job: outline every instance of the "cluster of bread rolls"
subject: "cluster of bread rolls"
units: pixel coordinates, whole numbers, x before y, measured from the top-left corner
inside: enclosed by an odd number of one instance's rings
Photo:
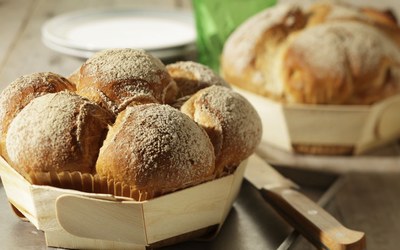
[[[228,82],[250,91],[284,103],[369,105],[392,95],[400,93],[400,29],[394,16],[391,12],[330,2],[318,2],[310,6],[304,7],[293,4],[285,5],[278,5],[261,12],[243,23],[229,38],[224,47],[222,58],[222,72],[224,77]]]
[[[20,77],[9,85],[0,95],[0,145],[1,153],[11,166],[32,183],[96,192],[102,192],[131,197],[138,200],[148,199],[222,176],[230,173],[254,151],[261,138],[261,122],[255,110],[244,98],[232,91],[226,83],[205,66],[192,62],[179,62],[165,67],[161,61],[142,50],[128,49],[111,49],[95,54],[67,79],[54,73],[37,73]]]

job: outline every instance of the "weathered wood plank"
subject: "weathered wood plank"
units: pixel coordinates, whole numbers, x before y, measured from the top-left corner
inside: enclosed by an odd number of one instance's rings
[[[367,238],[367,245],[368,249],[375,249],[386,250],[399,248],[398,241],[398,237],[400,230],[400,201],[399,197],[400,183],[400,174],[356,174],[354,173],[349,175],[343,187],[333,201],[336,205],[344,223],[350,225],[366,232]]]
[[[14,43],[18,38],[20,31],[26,24],[29,17],[29,10],[36,4],[36,0],[29,1],[23,0],[0,0],[0,38],[0,70],[4,64],[7,57]]]
[[[192,8],[192,1],[190,0],[175,0],[175,5],[177,8],[190,9]]]
[[[387,250],[398,249],[398,235],[400,231],[400,226],[398,222],[400,219],[400,201],[398,191],[400,188],[400,174],[370,173],[351,173],[346,176],[342,186],[338,191],[327,207],[327,210],[347,227],[365,232],[367,241],[367,249],[374,249]],[[298,249],[313,249],[304,239],[299,238],[291,249],[295,250]]]
[[[21,30],[18,39],[13,45],[9,51],[9,55],[4,63],[4,67],[0,69],[0,90],[4,89],[4,87],[19,76],[35,72],[44,71],[51,71],[66,76],[73,72],[77,67],[83,63],[82,59],[64,55],[51,50],[44,45],[41,40],[41,28],[45,21],[54,16],[72,11],[88,8],[119,7],[147,7],[151,6],[175,8],[175,4],[174,0],[153,0],[149,1],[117,0],[113,1],[101,0],[88,0],[84,1],[76,0],[60,0],[56,1],[48,0],[39,0],[31,11],[30,17],[26,24]],[[16,16],[13,18],[19,18]]]

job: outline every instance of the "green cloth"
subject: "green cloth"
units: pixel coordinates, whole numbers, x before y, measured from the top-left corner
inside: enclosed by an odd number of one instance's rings
[[[217,72],[219,71],[220,57],[224,43],[228,36],[233,32],[236,27],[248,18],[261,11],[262,10],[275,4],[277,0],[193,0],[193,4],[195,13],[197,34],[198,59],[200,63],[207,65]]]

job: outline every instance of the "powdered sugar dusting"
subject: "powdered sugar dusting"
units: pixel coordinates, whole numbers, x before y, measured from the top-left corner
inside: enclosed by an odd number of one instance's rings
[[[54,171],[73,171],[90,172],[94,166],[94,161],[90,166],[90,160],[94,156],[87,156],[87,149],[82,140],[80,140],[83,125],[95,127],[93,133],[100,138],[102,129],[98,124],[87,124],[85,118],[89,115],[95,116],[99,114],[94,109],[101,109],[80,96],[67,92],[61,92],[59,93],[44,95],[35,99],[20,112],[11,123],[6,140],[7,151],[11,162],[15,164],[17,168],[20,167],[27,172],[34,170],[41,172]],[[94,148],[97,145],[89,145]]]
[[[60,75],[50,72],[37,72],[39,73],[34,73],[27,75],[22,76],[18,78],[9,85],[2,91],[5,92],[1,94],[2,98],[6,98],[11,95],[24,91],[26,89],[30,88],[33,90],[38,90],[45,89],[49,93],[57,91],[58,88],[63,89],[74,90],[74,85],[65,78]],[[58,84],[62,86],[58,86]]]
[[[212,117],[221,124],[223,144],[220,157],[228,160],[217,159],[222,164],[238,164],[252,153],[260,141],[261,137],[262,129],[260,117],[255,110],[247,100],[239,94],[227,88],[219,86],[212,86],[200,91],[189,100],[187,106],[192,102],[194,106],[194,114],[189,114],[197,122],[201,125],[206,125],[202,120],[203,116]],[[185,113],[193,111],[185,106],[181,109]]]
[[[195,183],[207,176],[211,175],[214,169],[214,156],[212,146],[205,132],[188,117],[170,106],[157,104],[148,104],[129,107],[118,116],[116,124],[110,131],[100,152],[97,169],[100,175],[105,174],[109,177],[130,184],[135,183],[139,188],[153,188],[157,190],[164,188],[172,188],[171,185],[180,185],[190,183]],[[99,166],[104,160],[108,161],[119,162],[119,166]],[[118,150],[118,154],[107,154],[107,150]],[[122,121],[118,126],[118,120]]]
[[[81,68],[78,90],[79,94],[93,91],[87,89],[94,87],[101,92],[103,96],[89,95],[87,97],[98,102],[100,98],[103,103],[97,103],[107,107],[113,112],[118,112],[131,102],[137,102],[148,103],[152,102],[167,103],[174,101],[176,93],[176,84],[169,75],[161,61],[143,50],[131,49],[110,49],[98,53],[87,61]],[[108,102],[112,100],[112,105]]]
[[[353,72],[359,72],[359,74],[364,74],[369,71],[373,71],[379,64],[383,56],[391,57],[396,61],[400,62],[400,52],[393,42],[386,37],[386,35],[368,25],[363,24],[356,21],[348,21],[346,22],[332,22],[311,27],[306,29],[293,39],[289,49],[304,56],[305,63],[316,69],[313,72],[321,77],[332,74],[336,74],[345,75],[348,70],[347,65],[348,63]]]
[[[356,8],[348,5],[330,4],[330,11],[327,16],[326,18],[327,20],[342,19],[347,19],[345,18],[351,19],[356,18],[354,19],[362,20],[366,20],[368,19],[365,15],[361,13],[359,8]]]
[[[226,42],[223,52],[223,72],[228,80],[242,88],[279,101],[317,103],[372,103],[398,88],[394,86],[398,80],[400,60],[400,51],[396,43],[395,29],[391,24],[384,28],[380,29],[391,15],[384,16],[384,12],[374,14],[374,11],[341,3],[329,2],[319,2],[309,6],[283,5],[270,8],[249,19],[239,27]]]
[[[192,73],[194,75],[194,79],[192,80],[196,80],[209,86],[214,85],[224,86],[228,87],[229,85],[219,76],[212,70],[209,68],[201,64],[195,62],[189,61],[180,61],[182,62],[178,62],[171,64],[167,65],[166,68],[169,71],[172,76],[171,71],[175,70],[175,69],[184,71]]]
[[[84,67],[88,70],[84,71],[88,76],[93,77],[98,81],[105,82],[119,81],[129,79],[141,79],[147,82],[161,82],[159,71],[164,71],[165,67],[159,59],[152,56],[143,50],[125,49],[109,49],[97,53],[85,63]]]
[[[207,67],[201,64],[194,62],[188,61],[182,62],[184,61],[171,64],[167,65],[167,70],[176,83],[178,90],[178,100],[175,101],[179,104],[173,104],[173,106],[180,106],[181,100],[182,102],[182,97],[188,96],[189,97],[201,89],[214,85],[230,87],[221,77],[214,73],[214,71]]]
[[[61,76],[50,72],[40,72],[22,76],[18,78],[5,88],[2,92],[0,96],[0,120],[3,120],[5,116],[5,112],[9,110],[8,106],[12,101],[17,102],[18,100],[18,105],[21,109],[33,99],[41,95],[48,93],[52,93],[57,92],[63,90],[68,90],[72,91],[76,88],[68,80]]]
[[[247,20],[247,21],[237,28],[227,40],[223,49],[224,61],[230,62],[236,71],[243,71],[249,64],[255,55],[254,50],[256,45],[265,31],[276,25],[278,25],[294,10],[299,8],[295,6],[282,4],[265,10]]]
[[[47,93],[53,93],[65,90],[73,91],[76,87],[62,76],[49,72],[42,72],[40,73],[35,73],[19,77],[4,89],[0,96],[0,131],[1,139],[5,141],[5,134],[12,119],[33,99]]]

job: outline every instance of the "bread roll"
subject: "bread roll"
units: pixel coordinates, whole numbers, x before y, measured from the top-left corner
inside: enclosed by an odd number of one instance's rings
[[[9,163],[28,180],[34,184],[49,184],[56,185],[55,180],[60,173],[78,171],[81,173],[94,173],[97,156],[107,131],[107,127],[112,121],[112,115],[107,111],[95,104],[82,97],[70,92],[64,91],[57,93],[44,95],[33,100],[14,118],[9,127],[6,139],[6,147],[9,158]]]
[[[260,118],[255,110],[247,100],[237,93],[228,88],[220,86],[212,86],[201,90],[195,94],[182,106],[181,111],[186,114],[205,129],[212,141],[216,157],[216,172],[220,175],[232,172],[239,164],[242,161],[252,154],[259,143],[261,139],[262,129]]]
[[[214,71],[202,64],[190,61],[183,61],[167,65],[166,68],[168,72],[177,84],[178,89],[178,93],[177,97],[180,98],[192,95],[201,89],[214,85],[222,86],[230,88],[230,87],[221,77],[214,73]]]
[[[96,166],[97,172],[100,176],[105,177],[110,181],[120,185],[128,185],[132,189],[136,190],[136,195],[132,195],[138,200],[147,199],[208,180],[213,177],[215,160],[212,144],[203,129],[185,115],[170,106],[157,104],[145,104],[127,108],[118,115],[115,124],[111,127],[103,146],[100,151]]]
[[[76,85],[79,81],[80,73],[80,68],[77,69],[66,78],[71,82]]]
[[[128,49],[111,49],[97,53],[80,67],[79,74],[75,73],[70,77],[77,83],[77,93],[91,100],[117,114],[130,104],[157,103],[170,103],[175,100],[176,92],[176,84],[169,75],[161,61],[142,50]]]
[[[74,91],[76,86],[60,75],[49,72],[42,72],[40,73],[35,73],[19,77],[9,85],[1,92],[0,97],[0,150],[3,156],[7,159],[7,154],[5,151],[5,141],[9,125],[16,115],[30,102],[34,99],[45,94],[59,92],[65,90]]]
[[[228,85],[209,68],[193,62],[181,62],[168,66],[168,72],[160,61],[141,50],[127,49],[114,49],[98,53],[69,76],[70,81],[51,73],[41,73],[34,77],[26,77],[16,83],[2,94],[8,122],[8,131],[4,130],[5,141],[4,146],[8,153],[7,162],[33,184],[54,186],[92,192],[126,196],[139,200],[149,199],[210,180],[232,172],[247,157],[252,153],[260,140],[261,127],[259,118],[247,101],[230,89]],[[176,94],[185,105],[184,112],[169,105],[176,104]],[[11,100],[13,107],[5,105]],[[71,81],[77,85],[77,91]]]
[[[400,92],[400,50],[399,46],[400,36],[399,28],[390,14],[370,9],[357,8],[338,4],[327,3],[315,5],[308,9],[292,5],[280,5],[266,10],[249,19],[232,34],[225,44],[222,57],[222,72],[227,81],[240,87],[284,103],[329,104],[371,104]]]

